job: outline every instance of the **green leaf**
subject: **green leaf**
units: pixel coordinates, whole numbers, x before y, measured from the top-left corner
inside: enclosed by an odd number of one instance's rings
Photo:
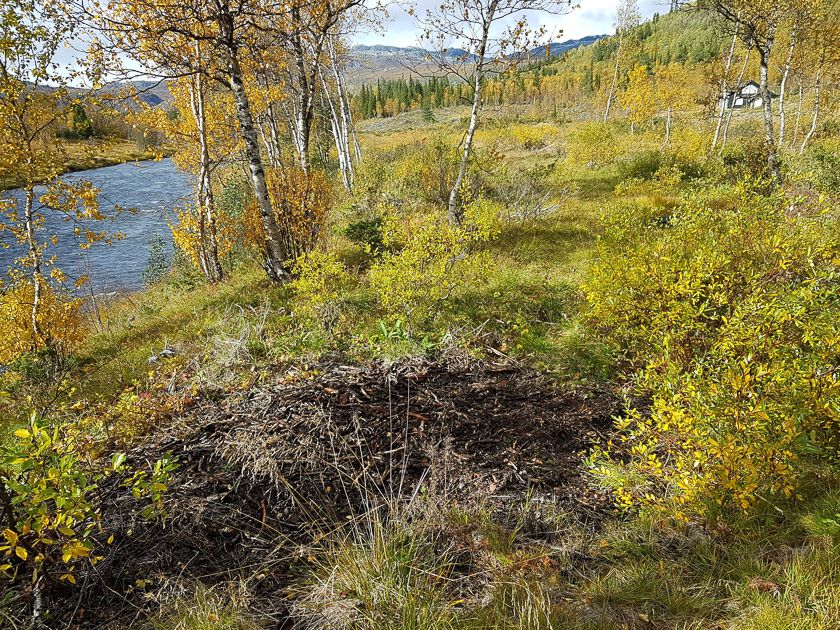
[[[115,453],[112,457],[112,467],[115,471],[121,468],[126,459],[126,455],[123,453]]]

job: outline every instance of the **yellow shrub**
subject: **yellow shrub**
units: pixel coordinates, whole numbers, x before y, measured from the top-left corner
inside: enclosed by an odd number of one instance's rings
[[[572,165],[587,166],[600,166],[608,164],[617,158],[621,153],[621,147],[617,136],[612,126],[604,123],[590,122],[581,125],[575,129],[571,135],[567,148],[567,159]]]
[[[816,460],[836,462],[840,437],[840,376],[834,368],[840,357],[840,226],[836,209],[813,216],[787,216],[791,200],[784,197],[764,198],[746,187],[740,191],[741,207],[730,210],[709,209],[700,199],[677,210],[666,222],[650,219],[647,209],[626,208],[609,226],[586,289],[592,323],[602,338],[641,369],[635,382],[638,392],[653,400],[649,413],[633,409],[617,424],[618,438],[594,456],[592,466],[625,506],[640,507],[682,520],[697,516],[714,518],[731,509],[749,511],[762,502],[795,497]]]
[[[463,231],[474,241],[483,242],[494,240],[500,235],[503,226],[502,215],[504,208],[500,203],[479,196],[477,199],[467,204],[464,209]]]
[[[621,182],[615,187],[614,192],[617,197],[648,197],[660,202],[667,198],[678,195],[683,176],[682,172],[675,165],[666,165],[658,168],[652,179],[637,177],[631,178]]]
[[[405,223],[397,222],[392,215],[386,218],[383,229],[383,241],[392,248],[399,244],[401,248],[388,250],[370,269],[369,281],[380,305],[388,315],[401,317],[409,326],[419,326],[428,321],[433,320],[457,290],[484,281],[493,268],[487,253],[471,252],[471,245],[488,240],[498,233],[481,215],[486,214],[490,204],[482,203],[473,214],[483,222],[481,226],[466,221],[463,228],[454,228],[440,216],[420,215]]]
[[[332,204],[332,185],[324,172],[312,170],[308,176],[300,167],[281,167],[266,169],[266,184],[282,238],[285,242],[293,262],[299,257],[314,248],[319,242],[327,212]],[[243,220],[245,226],[244,233],[246,243],[258,249],[263,248],[265,239],[264,230],[256,203],[252,200],[245,209]]]
[[[31,318],[34,290],[31,284],[21,283],[0,292],[0,312],[4,313],[0,321],[0,364],[8,364],[26,352],[42,349],[48,345],[61,355],[65,355],[84,338],[84,332],[80,310],[81,300],[72,299],[46,285],[42,287],[41,303],[37,319],[40,335],[34,331]]]
[[[325,323],[330,323],[334,320],[338,306],[338,302],[343,290],[349,285],[351,278],[344,265],[331,253],[319,249],[307,253],[298,258],[293,271],[296,277],[290,284],[296,293],[300,313],[309,316],[315,316]]]
[[[682,166],[698,168],[702,166],[706,158],[706,153],[710,144],[710,140],[706,134],[699,130],[686,124],[682,124],[674,128],[672,132],[672,139],[669,145],[668,151],[677,161]]]
[[[390,182],[389,191],[402,197],[428,203],[443,204],[447,202],[450,190],[457,171],[458,153],[454,145],[442,138],[433,138],[401,148],[399,157],[394,163],[389,176]]]
[[[201,270],[202,266],[201,262],[202,254],[201,249],[203,245],[201,235],[202,231],[200,209],[193,206],[176,209],[177,223],[170,223],[170,229],[175,245],[184,252],[196,269]],[[218,256],[220,260],[230,253],[236,240],[234,221],[225,214],[217,212],[216,221]]]
[[[519,124],[505,127],[499,131],[500,139],[509,141],[512,140],[517,147],[529,150],[535,150],[544,148],[556,142],[558,135],[558,130],[556,126],[551,124],[544,123],[540,124]]]

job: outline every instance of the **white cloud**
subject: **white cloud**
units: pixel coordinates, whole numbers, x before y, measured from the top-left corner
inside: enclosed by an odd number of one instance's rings
[[[545,26],[550,33],[556,33],[562,29],[562,36],[550,38],[556,40],[576,39],[589,35],[613,33],[618,0],[579,0],[580,6],[567,15],[533,14],[530,21],[534,26]],[[379,44],[398,46],[413,46],[419,43],[419,32],[414,21],[405,9],[392,5],[388,10],[388,17],[383,19],[383,32],[368,31],[355,34],[352,38],[353,43],[370,45]],[[647,20],[657,12],[662,13],[667,12],[670,1],[666,0],[639,0],[641,15]],[[440,0],[419,0],[416,5],[416,12],[421,15],[429,8],[437,5]]]

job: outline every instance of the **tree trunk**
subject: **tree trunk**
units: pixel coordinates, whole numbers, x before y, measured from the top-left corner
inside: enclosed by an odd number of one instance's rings
[[[611,83],[607,101],[603,118],[603,122],[607,123],[609,116],[612,103],[614,99],[614,95],[619,73],[620,65],[620,60],[622,45],[622,36],[619,31],[619,41],[616,53],[616,59],[613,77]]]
[[[736,48],[738,33],[736,32],[733,36],[732,42],[723,73],[720,86],[721,100],[720,108],[717,117],[716,127],[712,143],[712,149],[715,149],[719,140],[721,130],[726,110],[726,99],[728,91],[728,82],[727,77],[732,65]]]
[[[30,317],[33,333],[33,350],[37,349],[42,336],[42,331],[38,319],[42,297],[43,280],[41,264],[41,254],[37,243],[36,222],[34,207],[34,185],[28,185],[25,190],[25,203],[24,207],[28,254],[32,271],[33,297],[30,313]]]
[[[273,153],[271,157],[271,162],[272,166],[278,166],[280,163],[280,140],[278,126],[276,116],[274,103],[270,103],[267,112],[269,128],[269,136],[273,149]]]
[[[316,92],[316,84],[323,44],[326,37],[326,32],[322,33],[316,43],[312,48],[312,70],[307,72],[306,63],[306,50],[300,34],[296,32],[291,35],[291,47],[297,76],[298,90],[299,90],[295,125],[296,143],[299,155],[300,166],[308,176],[311,170],[310,154],[311,131],[314,114],[314,103]],[[300,23],[299,8],[293,8],[291,14],[296,23]]]
[[[322,74],[321,79],[323,94],[323,99],[326,103],[330,114],[330,122],[337,153],[339,163],[339,167],[342,175],[342,182],[347,192],[352,192],[352,177],[349,151],[347,145],[348,139],[345,135],[346,127],[342,126],[336,107],[331,97],[329,87]]]
[[[264,268],[270,279],[276,282],[283,282],[291,278],[285,266],[291,255],[282,238],[267,189],[262,158],[248,98],[244,85],[238,57],[238,49],[231,47],[228,56],[228,67],[231,89],[234,98],[250,176],[254,193],[265,234]]]
[[[769,64],[774,38],[775,28],[771,27],[767,40],[759,49],[760,57],[760,91],[762,98],[765,132],[765,141],[767,153],[768,170],[772,178],[778,183],[782,184],[782,178],[777,156],[777,150],[774,129],[774,124],[769,86]]]
[[[464,146],[457,176],[449,195],[448,212],[448,218],[451,225],[460,225],[463,219],[463,210],[460,206],[460,190],[463,183],[471,154],[472,144],[477,126],[480,107],[482,82],[480,69],[483,64],[479,63],[475,69],[474,90],[472,107],[469,126],[465,137]]]
[[[795,121],[794,134],[791,142],[791,146],[796,146],[799,136],[801,125],[801,118],[804,95],[804,88],[800,79],[798,94],[798,100],[796,117]]]
[[[207,134],[206,117],[204,98],[204,87],[200,76],[196,76],[191,88],[193,95],[193,113],[198,133],[200,146],[200,154],[198,190],[200,237],[204,271],[206,277],[211,283],[220,282],[224,276],[218,255],[217,225],[211,177],[211,166]]]
[[[471,154],[473,140],[478,123],[478,118],[481,105],[485,57],[491,28],[495,18],[495,11],[498,4],[497,0],[493,0],[489,5],[487,14],[484,18],[482,35],[482,39],[476,56],[477,60],[474,70],[472,107],[469,126],[465,137],[463,150],[457,176],[449,195],[448,210],[448,219],[451,225],[460,225],[463,219],[463,209],[460,203],[460,190],[463,183]]]
[[[720,150],[722,152],[726,145],[728,137],[728,133],[733,113],[734,110],[730,108],[727,113],[725,122],[722,134]],[[742,66],[736,83],[734,87],[740,89],[748,64],[751,53],[751,49],[748,48],[746,52]]]
[[[823,66],[825,58],[825,53],[823,53],[815,78],[814,93],[814,99],[815,99],[811,125],[802,142],[799,153],[804,154],[807,145],[816,131],[821,105],[821,81]]]
[[[353,177],[352,163],[349,144],[351,135],[354,143],[354,147],[355,157],[357,161],[361,159],[361,150],[355,135],[355,130],[353,127],[352,115],[347,98],[342,75],[338,62],[332,37],[328,39],[328,51],[334,77],[336,82],[336,86],[338,97],[338,104],[341,116],[342,131],[346,144],[347,156],[350,167],[350,173],[351,185]]]
[[[786,121],[785,100],[787,83],[789,76],[796,45],[797,28],[794,26],[791,32],[791,41],[783,71],[780,85],[779,102],[779,125],[778,142],[779,146],[783,146],[785,141]]]
[[[668,106],[666,116],[665,137],[661,149],[665,149],[670,143],[671,130],[672,108]]]

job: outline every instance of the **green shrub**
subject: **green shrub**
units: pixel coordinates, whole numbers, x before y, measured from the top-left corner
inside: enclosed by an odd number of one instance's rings
[[[338,313],[339,303],[342,293],[349,285],[351,278],[345,267],[332,253],[321,250],[314,250],[305,254],[298,259],[293,270],[296,277],[290,284],[296,293],[300,313],[306,316],[313,316],[327,327],[335,323]]]
[[[730,181],[738,181],[744,178],[760,178],[768,176],[768,148],[762,143],[757,143],[752,140],[739,143],[731,143],[726,146],[722,153],[723,164],[728,174]]]
[[[832,193],[840,193],[840,146],[837,146],[833,151],[831,147],[824,144],[819,144],[813,146],[808,153],[808,159],[811,166],[814,181],[818,189],[825,192]]]
[[[59,582],[76,583],[77,570],[84,564],[96,563],[93,553],[102,534],[100,503],[103,499],[102,487],[107,478],[116,475],[135,498],[146,503],[141,512],[144,517],[151,518],[163,514],[163,497],[170,472],[174,469],[174,459],[159,459],[149,470],[129,468],[124,454],[116,453],[107,465],[85,445],[89,436],[72,422],[55,420],[49,427],[33,413],[27,426],[14,431],[14,441],[0,445],[0,511],[4,516],[4,529],[0,530],[0,579],[21,583],[21,588],[32,588],[34,600],[39,600],[47,584]],[[37,615],[40,602],[36,601],[34,608]]]
[[[623,180],[632,179],[652,179],[664,164],[664,156],[660,151],[654,150],[632,154],[627,158],[619,162],[618,167],[619,174]]]
[[[832,460],[840,443],[840,376],[836,368],[840,354],[840,230],[836,208],[790,216],[791,198],[760,196],[753,185],[739,187],[740,208],[712,209],[697,198],[675,211],[667,223],[650,220],[650,210],[631,207],[615,214],[599,247],[600,259],[586,285],[590,319],[600,335],[640,370],[635,382],[638,392],[651,398],[650,412],[633,409],[617,424],[619,453],[606,446],[592,460],[601,480],[612,487],[623,505],[653,509],[684,520],[696,515],[711,518],[732,507],[749,512],[757,503],[795,497],[814,460]]]
[[[613,127],[605,123],[591,122],[579,126],[572,132],[567,148],[567,159],[572,165],[587,166],[602,166],[610,163],[616,159],[621,153],[622,148]]]
[[[418,213],[400,218],[392,211],[384,217],[383,240],[386,251],[369,269],[369,282],[380,306],[391,319],[398,318],[404,322],[408,331],[413,332],[434,321],[450,304],[453,294],[468,287],[473,288],[484,283],[492,269],[492,261],[486,251],[475,251],[475,246],[497,238],[501,230],[500,204],[479,197],[464,208],[464,224],[460,227],[452,227],[440,213]]]
[[[384,249],[383,235],[382,231],[384,222],[382,216],[378,216],[368,219],[363,219],[348,224],[344,231],[344,235],[351,241],[363,246],[367,252],[377,255]]]

